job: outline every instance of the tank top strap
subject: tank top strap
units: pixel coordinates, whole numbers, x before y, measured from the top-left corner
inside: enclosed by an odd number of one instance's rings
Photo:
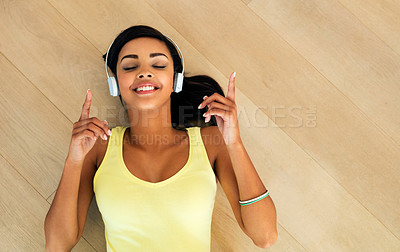
[[[187,130],[187,131],[190,138],[190,143],[196,144],[196,143],[198,144],[200,142],[199,135],[200,137],[201,138],[200,127],[190,127],[185,129]]]
[[[122,135],[126,127],[118,126],[110,129],[112,133],[109,137],[106,150],[102,161],[100,165],[97,169],[93,179],[93,187],[96,191],[96,186],[99,175],[100,177],[115,172],[115,164],[119,164],[120,160],[119,150],[122,147],[123,137]]]
[[[117,157],[119,153],[119,149],[120,151],[122,149],[123,139],[123,135],[127,127],[121,126],[117,126],[111,129],[112,134],[109,138],[108,147],[107,145],[106,156],[104,157],[114,156],[112,157]]]
[[[201,148],[203,144],[202,141],[200,129],[200,127],[190,127],[185,129],[187,130],[190,140],[190,145],[194,152],[197,153],[201,152],[202,150]]]
[[[190,133],[190,142],[191,146],[193,149],[194,156],[196,157],[197,161],[202,163],[209,164],[207,152],[202,138],[201,131],[201,127],[189,127],[191,128],[187,128],[188,132],[189,135]]]
[[[112,134],[110,137],[109,141],[112,146],[118,147],[122,147],[123,139],[123,135],[127,127],[122,126],[118,126],[116,127],[111,129],[112,133]]]

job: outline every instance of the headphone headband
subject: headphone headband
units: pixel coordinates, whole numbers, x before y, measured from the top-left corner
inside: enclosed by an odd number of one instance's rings
[[[109,47],[107,51],[105,62],[105,66],[107,78],[110,78],[108,71],[108,66],[107,61],[108,63],[108,57],[109,51],[111,47],[113,44],[113,42],[112,42]]]
[[[183,56],[179,48],[175,42],[167,36],[163,34],[164,38],[165,37],[174,45],[178,52],[180,57],[182,66],[182,70],[181,72],[183,75],[184,71],[184,61]]]

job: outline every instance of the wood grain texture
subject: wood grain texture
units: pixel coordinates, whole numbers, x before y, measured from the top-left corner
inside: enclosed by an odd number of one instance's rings
[[[120,101],[111,97],[108,90],[104,89],[104,82],[106,83],[102,54],[52,6],[45,0],[39,0],[26,5],[25,1],[2,1],[0,31],[5,39],[1,41],[1,52],[53,103],[72,123],[78,120],[88,87],[93,91],[93,98],[91,110],[91,116],[107,117],[109,112],[117,118],[120,111],[115,108],[120,105]],[[104,101],[108,105],[104,107]]]
[[[45,242],[44,235],[44,219],[48,211],[49,205],[43,197],[27,182],[25,178],[20,175],[1,155],[0,157],[0,211],[0,218],[1,222],[0,229],[0,242],[2,251],[44,251]],[[84,239],[81,239],[72,251],[78,252],[95,251]]]
[[[63,165],[68,149],[70,136],[72,129],[72,125],[65,117],[48,99],[39,89],[35,86],[17,69],[13,65],[13,64],[0,53],[0,66],[2,70],[0,77],[1,88],[0,97],[1,114],[0,119],[1,130],[0,139],[0,152],[3,157],[24,176],[29,183],[39,192],[42,197],[46,198],[57,188],[62,171]]]
[[[400,2],[395,0],[378,0],[380,1],[372,0],[338,0],[342,5],[356,17],[369,29],[373,32],[386,44],[400,55]]]
[[[400,94],[400,54],[397,54],[339,3],[335,1],[326,0],[322,1],[295,1],[291,0],[273,1],[253,0],[248,6],[259,16],[298,52],[306,59],[337,88],[368,116],[371,121],[400,146],[400,104],[399,100]]]
[[[340,4],[334,1],[269,1],[253,0],[248,6],[290,44],[337,88],[347,99],[362,111],[353,118],[340,117],[336,119],[352,123],[355,131],[353,136],[340,139],[345,143],[356,148],[348,153],[353,157],[341,166],[359,171],[353,175],[343,172],[344,177],[338,179],[373,214],[379,218],[399,239],[400,235],[400,203],[399,199],[400,187],[395,185],[400,178],[399,166],[400,162],[399,154],[400,140],[400,56],[361,23]],[[365,131],[368,127],[356,124],[359,115],[364,124],[375,125],[377,129],[375,137],[370,134]],[[366,134],[364,138],[368,142],[361,143],[356,136],[362,132]],[[361,145],[359,149],[352,144]],[[392,139],[398,144],[390,143]],[[374,137],[381,138],[381,142]],[[374,176],[377,172],[380,176]],[[380,192],[376,193],[377,187]]]
[[[226,93],[230,73],[236,70],[236,98],[241,136],[247,151],[277,208],[279,240],[267,251],[400,251],[400,189],[397,184],[400,178],[399,112],[400,106],[399,91],[398,2],[388,0],[372,1],[308,1],[210,0],[200,1],[122,0],[117,2],[104,0],[93,1],[41,0],[30,2],[5,0],[0,2],[0,101],[1,111],[0,128],[0,185],[1,247],[13,251],[44,251],[43,221],[58,185],[69,144],[72,125],[78,118],[87,88],[93,89],[92,116],[108,121],[112,127],[127,124],[119,99],[109,96],[102,55],[118,33],[132,25],[143,24],[153,26],[173,39],[184,54],[186,75],[208,74],[218,81]],[[212,223],[211,251],[266,251],[255,246],[239,227],[222,188],[219,183]],[[104,226],[94,199],[90,206],[83,237],[73,251],[105,251]]]

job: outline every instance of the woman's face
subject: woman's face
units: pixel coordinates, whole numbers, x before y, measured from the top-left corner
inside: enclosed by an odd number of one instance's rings
[[[170,100],[170,96],[173,89],[173,80],[174,74],[173,61],[169,51],[165,43],[155,38],[141,37],[132,40],[126,43],[122,48],[119,54],[117,64],[117,77],[121,95],[129,110],[129,107],[141,110],[155,109],[161,107]],[[136,89],[145,83],[151,86],[156,86],[156,89],[152,91],[141,91]]]

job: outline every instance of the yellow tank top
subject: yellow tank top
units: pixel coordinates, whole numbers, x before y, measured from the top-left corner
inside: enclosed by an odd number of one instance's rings
[[[190,140],[189,157],[186,164],[175,174],[171,177],[158,183],[154,183],[142,180],[132,174],[127,168],[123,160],[122,149],[122,144],[124,133],[127,127],[117,126],[112,131],[104,158],[93,179],[93,186],[98,207],[105,226],[105,235],[107,250],[120,252],[127,251],[172,251],[177,252],[182,251],[201,252],[210,251],[211,231],[211,223],[217,186],[217,180],[209,161],[202,139],[199,127],[186,128]]]

